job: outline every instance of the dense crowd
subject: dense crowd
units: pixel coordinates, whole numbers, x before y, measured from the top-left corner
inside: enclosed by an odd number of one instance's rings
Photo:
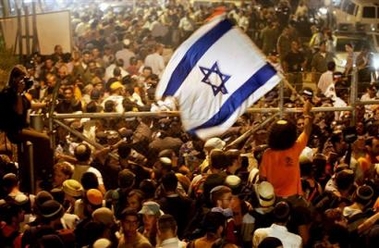
[[[2,133],[0,147],[0,243],[2,247],[264,247],[377,247],[379,243],[379,183],[379,106],[374,104],[355,106],[354,117],[351,111],[315,112],[311,107],[350,106],[349,90],[355,63],[359,82],[376,81],[366,48],[355,58],[351,44],[346,44],[347,62],[343,71],[337,71],[334,59],[333,30],[325,23],[308,23],[308,17],[314,15],[319,1],[252,1],[242,6],[192,6],[186,1],[171,1],[165,6],[137,2],[137,8],[115,11],[111,8],[101,12],[94,4],[72,11],[72,21],[75,49],[67,54],[58,43],[53,54],[46,56],[35,53],[21,66],[16,66],[6,91],[21,81],[24,88],[17,88],[17,99],[23,99],[26,107],[35,106],[33,114],[43,114],[54,102],[56,113],[78,113],[76,118],[64,119],[62,123],[83,136],[84,140],[58,125],[54,127],[53,162],[47,158],[50,152],[45,146],[35,145],[35,175],[38,185],[36,192],[31,192],[27,182],[23,163],[17,160],[17,150],[14,143],[20,142],[18,134]],[[174,99],[169,97],[159,100],[154,99],[155,88],[173,50],[211,16],[223,12],[252,39],[267,57],[288,79],[283,96],[285,108],[298,107],[302,112],[290,112],[263,125],[273,114],[268,111],[246,113],[224,134],[204,141],[183,131],[179,117],[161,116],[158,112],[179,110]],[[80,113],[118,113],[155,111],[157,116],[137,117],[81,118]],[[273,89],[253,107],[279,107],[279,89]],[[358,96],[362,101],[376,100],[378,92],[373,82]],[[252,128],[256,130],[247,137],[235,140]],[[307,74],[314,87],[304,87]],[[1,129],[12,129],[12,119],[7,127],[1,124]],[[42,119],[43,123],[47,131],[47,119]]]

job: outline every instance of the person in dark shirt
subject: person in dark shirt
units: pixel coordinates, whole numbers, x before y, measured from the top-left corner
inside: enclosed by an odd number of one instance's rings
[[[302,73],[304,68],[305,68],[307,61],[304,54],[300,51],[299,45],[297,41],[292,41],[291,44],[291,50],[284,58],[283,64],[283,68],[286,73],[288,73],[288,79],[291,84],[299,91],[302,87]]]
[[[48,172],[48,171],[52,172],[54,162],[53,159],[53,150],[50,144],[50,139],[47,134],[37,131],[30,127],[27,121],[27,114],[29,109],[36,109],[46,107],[46,103],[31,103],[31,97],[27,91],[31,87],[26,68],[21,65],[15,65],[11,71],[10,74],[9,80],[6,86],[0,93],[0,114],[3,118],[0,122],[0,129],[5,132],[7,136],[12,143],[21,143],[29,141],[33,144],[33,160],[36,170],[34,173],[41,176],[45,175],[43,171]],[[21,163],[20,170],[20,174],[22,178],[25,177],[21,186],[23,187],[23,183],[28,184],[29,176],[31,172],[27,170],[26,166]]]

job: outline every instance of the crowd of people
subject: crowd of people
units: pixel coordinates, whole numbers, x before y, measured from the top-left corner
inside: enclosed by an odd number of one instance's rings
[[[0,243],[2,247],[171,247],[377,247],[379,243],[379,106],[374,104],[356,106],[354,117],[351,111],[317,112],[312,107],[349,106],[349,89],[354,63],[361,72],[359,79],[372,78],[367,50],[362,52],[353,63],[352,46],[346,45],[348,56],[345,70],[338,73],[333,57],[333,31],[326,26],[304,25],[307,16],[314,13],[317,1],[255,1],[239,6],[191,6],[188,1],[171,1],[164,7],[137,2],[136,8],[115,12],[111,8],[103,12],[93,6],[72,12],[72,24],[75,48],[71,53],[65,53],[60,45],[56,45],[53,54],[44,57],[37,53],[12,69],[8,83],[0,95],[0,114],[8,119],[1,122],[0,165]],[[284,105],[289,108],[296,107],[302,111],[289,112],[262,126],[273,114],[268,111],[246,113],[224,134],[204,141],[183,131],[179,117],[157,115],[122,117],[121,113],[174,111],[178,109],[174,98],[168,97],[157,101],[154,97],[155,89],[172,51],[215,12],[223,12],[254,40],[270,62],[283,72],[289,84],[284,91]],[[27,119],[28,113],[42,114],[53,105],[55,114],[70,113],[79,115],[61,122],[72,129],[54,126],[54,133],[29,128]],[[15,144],[31,140],[34,150],[33,159],[35,171],[26,171],[24,161],[17,161],[17,156],[26,151],[14,149]],[[279,89],[274,89],[257,102],[255,107],[278,107]],[[364,101],[376,99],[378,94],[374,82],[359,97]],[[82,118],[80,113],[120,113],[110,118]],[[30,173],[34,175],[38,184],[35,193],[25,181],[30,179]],[[314,87],[304,87],[305,73],[309,73]],[[256,130],[243,139],[238,139],[250,129]],[[52,145],[48,134],[56,136]],[[305,43],[303,34],[309,34]]]

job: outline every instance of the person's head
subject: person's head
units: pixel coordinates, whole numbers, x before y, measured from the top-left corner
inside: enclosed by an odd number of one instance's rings
[[[228,164],[224,151],[220,149],[212,149],[209,155],[209,169],[212,171],[225,169]]]
[[[156,174],[156,176],[160,178],[162,176],[166,174],[172,170],[172,161],[170,158],[166,157],[160,157],[154,164],[154,170]]]
[[[343,137],[343,135],[342,131],[341,131],[337,130],[339,131],[334,131],[331,136],[330,139],[331,142],[335,151],[338,155],[342,154],[346,151],[347,145]]]
[[[213,206],[218,207],[222,207],[220,208],[224,209],[230,208],[230,206],[232,198],[232,191],[229,187],[222,185],[221,186],[217,186],[211,190],[210,195]]]
[[[363,185],[359,187],[358,187],[355,192],[353,196],[353,201],[362,205],[364,208],[373,203],[374,195],[375,195],[374,191],[372,187],[368,185]]]
[[[205,153],[208,154],[209,154],[211,150],[216,149],[220,149],[220,150],[224,148],[226,144],[226,142],[221,139],[217,137],[215,137],[208,139],[204,144],[204,148],[203,148]]]
[[[53,88],[56,85],[57,81],[57,76],[55,74],[49,73],[46,76],[46,83],[49,88]]]
[[[299,45],[297,41],[292,41],[291,44],[291,50],[295,52],[299,51]]]
[[[127,196],[127,201],[128,207],[137,210],[135,211],[140,211],[142,207],[142,202],[145,200],[144,195],[143,191],[142,191],[138,189],[134,189],[130,191]]]
[[[135,178],[136,176],[133,172],[128,169],[122,169],[118,174],[118,186],[123,189],[128,189],[132,188],[135,182]]]
[[[53,195],[49,192],[42,190],[37,193],[35,197],[33,206],[33,210],[36,215],[40,214],[40,208],[43,203],[49,200],[55,200]]]
[[[239,168],[241,165],[241,152],[237,149],[230,149],[226,151],[225,152],[225,156],[228,161],[230,167],[232,165],[237,165]]]
[[[132,56],[129,60],[129,64],[132,66],[136,66],[137,64],[137,58],[134,56]]]
[[[160,43],[157,43],[155,46],[155,52],[161,55],[162,55],[164,49],[164,45]]]
[[[65,86],[63,90],[64,100],[69,102],[73,100],[74,98],[74,91],[73,87],[67,86],[66,88]]]
[[[118,227],[116,221],[115,217],[112,210],[106,207],[99,207],[101,208],[97,208],[92,214],[92,219],[96,222],[98,222],[102,224],[106,227],[111,229],[112,231],[116,228]]]
[[[4,175],[2,179],[2,186],[6,194],[8,194],[15,188],[19,186],[19,180],[16,174],[12,173],[8,173]]]
[[[118,95],[122,95],[125,89],[124,85],[122,85],[122,83],[118,81],[114,82],[110,85],[110,90],[111,94]]]
[[[62,187],[65,194],[65,200],[70,201],[68,202],[73,202],[77,199],[81,198],[83,194],[83,188],[80,182],[79,182],[74,179],[68,179],[64,181]]]
[[[146,230],[151,230],[155,228],[156,228],[156,223],[158,219],[163,213],[160,209],[160,205],[157,203],[152,201],[148,201],[144,203],[143,204],[142,209],[137,213],[142,214],[142,217],[145,231]]]
[[[124,235],[128,238],[133,237],[137,235],[137,230],[139,226],[139,220],[137,211],[133,208],[129,207],[126,207],[122,212],[120,216],[121,225],[123,232]]]
[[[168,214],[164,214],[158,218],[157,225],[157,233],[160,240],[162,241],[166,239],[176,237],[177,235],[177,223],[175,219],[172,215]]]
[[[304,87],[302,90],[302,98],[303,96],[304,100],[308,100],[312,102],[314,94],[313,89],[309,87]]]
[[[128,158],[131,152],[131,148],[129,144],[125,143],[123,143],[119,145],[118,148],[117,152],[120,157],[120,158],[124,159]]]
[[[304,129],[305,119],[302,115],[301,117],[297,118],[296,123],[298,133],[299,135],[302,131],[303,132]]]
[[[368,154],[372,155],[370,156],[375,156],[379,155],[379,136],[375,136],[373,137],[367,138],[365,142],[365,146]]]
[[[376,87],[374,86],[376,85],[371,84],[369,86],[368,84],[366,91],[370,98],[372,98],[376,97],[377,91]]]
[[[10,203],[2,203],[0,206],[0,219],[6,223],[6,224],[11,225],[18,224],[24,221],[25,212],[22,207],[16,204]]]
[[[81,162],[84,163],[89,161],[91,157],[91,151],[90,147],[86,144],[84,143],[82,143],[75,147],[74,151],[74,155],[78,162],[81,163]]]
[[[47,224],[53,222],[59,223],[60,222],[60,218],[63,216],[65,211],[62,205],[58,202],[54,200],[48,200],[41,205],[40,210],[41,222]]]
[[[256,196],[260,207],[266,208],[271,207],[274,205],[276,198],[274,190],[274,188],[270,182],[266,181],[262,181],[254,186],[255,194]]]
[[[154,193],[157,187],[156,183],[153,180],[149,179],[144,179],[140,182],[139,187],[139,188],[144,194],[146,199],[150,199],[154,198]]]
[[[49,70],[54,67],[55,63],[52,57],[53,56],[46,56],[44,60],[44,67]]]
[[[81,183],[83,187],[84,190],[95,189],[96,189],[100,186],[99,185],[98,179],[95,173],[88,171],[84,173],[83,174],[81,178]]]
[[[291,215],[291,210],[290,206],[287,202],[283,201],[281,201],[277,203],[276,204],[273,211],[274,219],[275,222],[281,224],[285,224],[288,222]]]
[[[226,222],[226,218],[225,217],[222,213],[209,211],[204,217],[202,221],[203,226],[206,233],[216,235],[216,236],[221,237],[222,234],[224,230]]]
[[[104,197],[102,193],[97,189],[92,188],[92,189],[87,190],[84,197],[84,200],[87,213],[88,213],[87,216],[90,216],[94,210],[95,210],[103,206],[103,201]]]
[[[336,67],[336,65],[334,61],[329,61],[327,64],[327,69],[330,71],[335,71]]]
[[[174,172],[168,172],[167,174],[163,175],[162,180],[162,184],[164,189],[166,193],[169,192],[175,192],[177,188],[178,184],[178,179],[175,174]]]
[[[296,125],[291,121],[286,119],[282,119],[277,121],[271,126],[271,127],[269,131],[268,141],[268,145],[271,149],[276,150],[285,150],[293,146],[297,138],[297,134]]]
[[[92,53],[92,57],[95,58],[99,58],[101,56],[101,52],[99,48],[98,47],[94,47],[91,52]]]
[[[92,58],[92,54],[91,54],[90,50],[84,50],[82,53],[82,61],[83,63],[88,65]]]
[[[57,187],[58,187],[62,186],[63,182],[68,179],[70,179],[73,173],[73,168],[70,164],[63,162],[58,162],[60,163],[56,163],[53,168],[53,172],[54,186]]]
[[[149,66],[145,66],[142,71],[142,75],[146,78],[152,74],[152,68]]]
[[[258,248],[282,248],[283,246],[282,242],[278,238],[274,237],[266,237],[259,243]]]
[[[61,64],[58,70],[58,76],[62,79],[66,77],[68,74],[69,76],[69,73],[68,68],[66,64],[62,64],[62,66]]]
[[[227,176],[226,177],[224,183],[225,186],[229,187],[232,191],[232,195],[236,195],[236,196],[240,194],[243,187],[243,185],[242,181],[240,177],[236,175],[229,175]]]
[[[59,45],[55,45],[54,48],[54,53],[60,55],[64,54],[63,53],[63,49],[62,46],[58,44]]]
[[[25,77],[27,77],[27,72],[26,68],[22,65],[15,65],[12,69],[10,73],[8,84],[8,87],[13,88],[11,89],[17,90],[17,88],[20,88],[19,92],[22,92],[25,88]],[[21,89],[22,87],[22,91]]]
[[[270,51],[268,54],[267,58],[271,63],[275,64],[279,62],[279,54],[275,51],[277,50],[272,50],[274,51]]]
[[[349,190],[354,183],[354,171],[350,169],[343,169],[335,174],[335,182],[338,190],[341,191],[345,191]]]

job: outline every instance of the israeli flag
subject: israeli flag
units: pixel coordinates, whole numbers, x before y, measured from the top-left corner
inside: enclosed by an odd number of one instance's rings
[[[240,115],[244,113],[248,107],[252,105],[280,82],[281,77],[272,65],[267,62],[263,54],[244,32],[225,18],[217,17],[201,27],[175,51],[167,66],[157,87],[156,98],[161,99],[167,96],[173,96],[177,99],[184,129],[189,132],[194,133],[203,139],[220,135],[233,125]]]

